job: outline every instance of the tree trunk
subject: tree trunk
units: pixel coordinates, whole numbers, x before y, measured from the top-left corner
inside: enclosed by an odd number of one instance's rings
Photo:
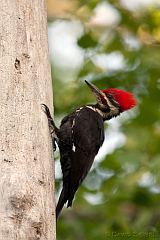
[[[52,148],[47,119],[41,108],[41,103],[46,103],[51,109],[52,103],[52,92],[51,75],[48,50],[47,31],[47,21],[45,4],[45,0],[1,0],[0,9],[0,113],[0,240],[12,240],[16,239],[33,240],[43,239],[51,240],[55,240],[55,215],[53,177],[53,157]]]

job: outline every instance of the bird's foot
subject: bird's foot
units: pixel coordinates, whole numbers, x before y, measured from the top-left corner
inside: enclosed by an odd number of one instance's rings
[[[58,145],[58,138],[56,133],[58,130],[58,128],[56,127],[52,117],[51,116],[49,108],[44,104],[41,104],[42,108],[42,109],[46,115],[48,120],[48,124],[50,132],[52,138],[53,150],[56,151],[56,142]]]

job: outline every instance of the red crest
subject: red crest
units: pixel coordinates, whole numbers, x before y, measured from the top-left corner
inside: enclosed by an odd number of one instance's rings
[[[125,111],[130,109],[134,107],[135,105],[136,107],[137,102],[132,93],[124,91],[125,90],[122,90],[114,88],[109,88],[101,91],[103,91],[103,93],[107,94],[111,94],[115,100],[119,104],[122,111]]]

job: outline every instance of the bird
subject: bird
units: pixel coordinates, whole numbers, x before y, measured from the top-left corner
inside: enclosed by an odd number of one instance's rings
[[[136,106],[137,102],[133,94],[130,92],[115,88],[109,88],[102,90],[98,88],[92,83],[85,80],[85,82],[91,90],[96,98],[96,104],[89,104],[79,107],[69,114],[62,119],[61,123],[59,128],[57,128],[52,118],[48,107],[44,104],[42,104],[45,112],[47,116],[49,125],[51,132],[54,149],[55,151],[56,142],[59,148],[60,156],[60,162],[62,171],[63,179],[63,185],[56,208],[56,220],[58,218],[64,205],[67,204],[67,207],[71,207],[75,195],[79,187],[87,175],[91,167],[98,152],[104,141],[104,122],[112,118],[116,117],[122,113]]]

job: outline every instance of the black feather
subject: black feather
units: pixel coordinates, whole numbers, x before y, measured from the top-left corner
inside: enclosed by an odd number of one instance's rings
[[[83,108],[74,112],[63,119],[58,133],[60,154],[60,158],[63,176],[63,188],[58,202],[56,211],[58,216],[64,204],[67,202],[67,207],[72,206],[72,202],[75,194],[78,188],[86,176],[90,169],[97,153],[104,140],[104,132],[103,119],[98,113],[87,107],[83,107]]]
[[[71,207],[75,194],[79,187],[82,182],[88,173],[93,163],[95,157],[104,141],[104,123],[103,118],[96,110],[96,105],[85,106],[78,109],[72,113],[67,116],[62,120],[59,130],[55,125],[48,108],[45,104],[42,104],[44,112],[46,113],[48,119],[49,125],[53,139],[56,137],[60,152],[60,160],[63,177],[63,187],[57,204],[56,211],[56,219],[57,219],[65,203],[67,203],[67,207]]]

